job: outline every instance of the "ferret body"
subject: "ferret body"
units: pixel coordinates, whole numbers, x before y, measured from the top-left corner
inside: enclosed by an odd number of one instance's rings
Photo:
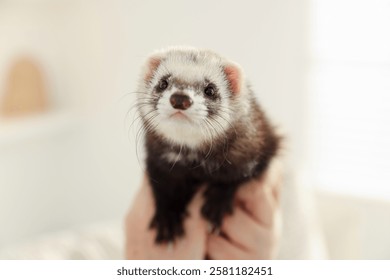
[[[174,240],[184,234],[183,221],[187,215],[186,207],[201,186],[205,186],[204,196],[205,201],[201,211],[203,216],[216,228],[220,228],[224,215],[232,213],[234,196],[238,188],[245,182],[261,175],[278,152],[280,140],[261,109],[244,77],[243,72],[239,66],[211,51],[192,48],[177,47],[160,51],[151,55],[144,68],[139,85],[137,99],[139,112],[145,129],[146,167],[154,195],[156,210],[150,226],[157,230],[156,242],[160,243]]]

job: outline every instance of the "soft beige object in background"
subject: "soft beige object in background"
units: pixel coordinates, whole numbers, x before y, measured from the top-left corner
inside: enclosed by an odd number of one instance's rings
[[[11,66],[9,72],[8,79],[6,83],[6,91],[4,96],[0,103],[0,114],[5,117],[10,117],[26,115],[46,111],[48,106],[47,95],[42,74],[37,64],[31,59],[27,57],[20,57]]]

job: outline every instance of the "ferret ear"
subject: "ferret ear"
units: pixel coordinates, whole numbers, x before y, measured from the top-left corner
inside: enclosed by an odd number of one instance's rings
[[[144,80],[147,82],[149,82],[152,78],[155,72],[159,66],[162,60],[162,57],[159,55],[152,55],[148,60],[145,67],[144,76]]]
[[[230,89],[233,94],[233,95],[237,95],[241,92],[243,79],[242,71],[240,67],[236,64],[232,63],[228,63],[224,68],[224,72],[226,76],[226,78],[229,84]]]

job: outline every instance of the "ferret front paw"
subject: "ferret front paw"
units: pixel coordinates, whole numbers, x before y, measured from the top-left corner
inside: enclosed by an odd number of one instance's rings
[[[183,236],[185,232],[184,233],[183,221],[186,215],[188,214],[184,213],[179,213],[172,211],[167,212],[159,210],[154,216],[150,224],[150,229],[156,229],[156,233],[157,231],[155,242],[159,244],[163,243],[172,242],[177,238]]]

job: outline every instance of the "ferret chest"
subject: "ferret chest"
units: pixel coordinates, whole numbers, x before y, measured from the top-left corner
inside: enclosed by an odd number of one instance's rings
[[[181,151],[172,150],[168,150],[161,153],[161,160],[164,161],[167,167],[172,170],[176,167],[187,168],[185,169],[196,171],[206,174],[210,175],[216,172],[220,171],[224,173],[240,173],[244,177],[250,176],[258,163],[257,158],[250,159],[243,161],[239,164],[233,160],[229,160],[229,153],[217,153],[210,152],[205,154],[193,151],[190,151],[182,149]]]
[[[186,164],[184,165],[200,164],[204,159],[199,153],[193,152],[184,151],[184,149],[181,149],[177,151],[175,150],[169,150],[165,151],[161,154],[161,158],[168,163],[173,164]]]

